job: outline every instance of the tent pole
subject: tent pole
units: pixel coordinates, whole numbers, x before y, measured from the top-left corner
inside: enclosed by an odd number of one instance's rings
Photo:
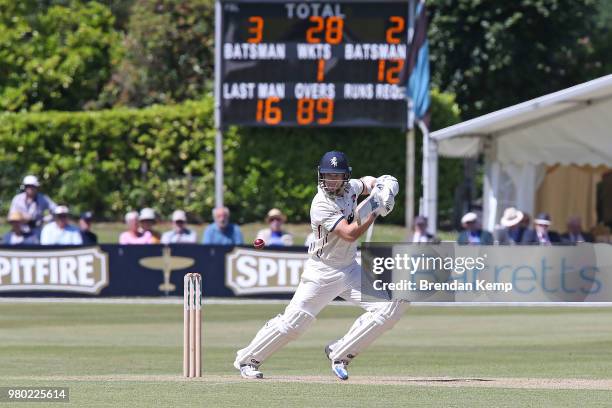
[[[422,176],[423,194],[422,192],[423,202],[423,215],[428,218],[428,232],[435,234],[437,231],[437,203],[438,199],[437,195],[438,179],[438,159],[437,144],[435,140],[431,138],[428,128],[423,121],[417,121],[423,135],[423,155]]]
[[[496,139],[490,137],[485,143],[484,151],[485,165],[485,175],[483,197],[484,214],[483,215],[483,228],[492,232],[494,229],[496,221],[499,193],[500,164],[497,162],[496,143]]]

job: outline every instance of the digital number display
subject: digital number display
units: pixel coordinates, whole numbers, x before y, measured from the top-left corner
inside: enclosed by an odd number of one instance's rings
[[[217,94],[220,110],[221,125],[274,126],[349,126],[406,127],[408,106],[404,71],[408,52],[407,35],[408,1],[299,2],[295,3],[267,1],[244,1],[222,1],[218,9],[220,25],[219,68]]]

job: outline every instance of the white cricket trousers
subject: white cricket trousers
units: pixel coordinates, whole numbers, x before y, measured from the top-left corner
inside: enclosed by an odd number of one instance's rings
[[[268,321],[257,334],[248,346],[238,351],[234,364],[237,368],[243,364],[250,364],[258,367],[272,354],[290,341],[295,339],[307,329],[321,310],[338,296],[365,309],[365,313],[358,318],[344,336],[329,345],[330,351],[329,356],[332,361],[342,361],[349,362],[383,333],[395,325],[407,307],[409,303],[398,301],[363,302],[361,298],[361,266],[355,262],[343,268],[334,268],[309,259],[298,287],[290,303],[283,313]]]

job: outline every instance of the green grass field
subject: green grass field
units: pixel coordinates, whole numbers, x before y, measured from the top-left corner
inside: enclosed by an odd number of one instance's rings
[[[325,309],[311,329],[301,338],[276,354],[262,368],[267,378],[259,381],[241,380],[231,365],[236,350],[247,342],[267,319],[283,310],[282,304],[205,305],[203,313],[203,378],[182,379],[182,304],[4,303],[0,304],[0,386],[70,386],[71,406],[112,406],[141,407],[164,406],[219,407],[349,407],[396,406],[467,407],[612,406],[612,310],[608,308],[454,308],[411,307],[399,324],[350,365],[350,380],[342,383],[333,377],[322,350],[326,342],[342,335],[360,312],[357,308],[332,305]]]

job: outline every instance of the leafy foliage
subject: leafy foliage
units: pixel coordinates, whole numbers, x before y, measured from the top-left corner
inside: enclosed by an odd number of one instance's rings
[[[430,31],[432,70],[433,81],[442,89],[456,94],[465,119],[564,88],[594,77],[595,73],[585,67],[592,53],[588,45],[588,36],[594,33],[597,10],[594,0],[521,0],[504,2],[476,0],[433,0],[428,2],[432,16]]]
[[[127,105],[140,107],[158,103],[173,103],[201,97],[212,78],[214,68],[214,3],[209,0],[136,0],[132,8],[125,42],[126,52],[125,57],[99,99],[99,106]]]
[[[119,37],[113,28],[114,18],[107,7],[97,2],[82,3],[75,0],[66,5],[56,4],[44,7],[37,0],[0,0],[0,109],[11,111],[31,110],[36,111],[52,109],[65,110],[79,110],[90,100],[96,99],[102,87],[110,77],[113,64],[120,56]]]
[[[608,0],[597,0],[597,8],[598,12],[595,19],[596,29],[581,41],[589,49],[589,58],[584,68],[589,72],[593,72],[595,76],[609,75],[612,71],[612,3]]]
[[[72,113],[54,112],[0,115],[0,159],[12,171],[11,187],[2,191],[4,208],[19,184],[20,177],[27,172],[38,174],[43,180],[43,189],[57,201],[73,205],[77,211],[92,209],[100,216],[113,217],[133,208],[153,206],[164,213],[170,213],[176,206],[197,214],[204,208],[211,208],[213,200],[214,131],[212,125],[212,100],[199,103],[194,102],[172,107],[155,106],[144,110],[121,109],[109,111]],[[230,131],[226,136],[226,148],[236,139]],[[5,174],[0,179],[9,180]]]
[[[152,206],[162,214],[170,214],[175,208],[184,208],[196,220],[207,220],[214,203],[214,151],[213,102],[211,97],[201,102],[189,102],[174,106],[155,106],[144,109],[119,109],[95,112],[79,112],[7,113],[0,115],[0,179],[4,184],[0,190],[1,209],[7,211],[11,196],[15,193],[24,174],[31,173],[41,176],[43,183],[42,189],[58,202],[71,204],[75,211],[91,209],[100,217],[117,218],[129,209]],[[323,151],[338,149],[347,151],[355,176],[390,174],[397,176],[403,187],[405,170],[405,135],[399,131],[354,129],[326,130],[288,129],[258,129],[234,128],[224,133],[225,201],[233,211],[233,217],[241,222],[260,220],[272,206],[283,208],[292,222],[308,220],[310,202],[316,191],[316,165]],[[432,119],[435,126],[445,126],[458,121],[458,110],[451,97],[436,92],[433,96]],[[460,162],[454,160],[442,160],[440,188],[441,205],[451,206],[454,187],[458,182]],[[403,223],[403,191],[389,222]],[[420,167],[419,142],[416,167],[418,176]]]

